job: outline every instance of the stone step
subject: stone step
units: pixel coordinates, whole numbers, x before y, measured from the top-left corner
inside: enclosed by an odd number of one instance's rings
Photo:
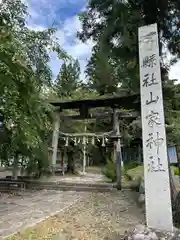
[[[52,186],[52,185],[55,186],[74,186],[89,187],[106,188],[113,188],[114,186],[114,184],[108,183],[84,183],[76,182],[78,183],[74,182],[75,183],[71,182],[66,182],[62,181],[56,182],[50,182],[34,181],[26,181],[27,185],[31,184],[38,186],[45,186],[43,185],[49,186],[47,185]]]
[[[28,189],[41,190],[45,189],[47,190],[51,190],[68,191],[81,191],[86,192],[84,191],[95,192],[107,192],[116,191],[116,189],[111,187],[101,187],[95,186],[97,187],[92,186],[82,185],[79,184],[75,185],[61,185],[53,184],[49,185],[43,184],[39,185],[35,184],[29,184],[28,187]]]
[[[50,182],[30,181],[25,181],[27,190],[28,189],[37,190],[47,189],[45,190],[50,190],[69,191],[80,191],[99,192],[106,192],[117,191],[115,184],[105,183],[99,183],[101,184],[95,183],[96,184],[88,183],[82,183],[62,182]],[[21,191],[22,189],[12,186],[8,187],[7,189],[5,185],[3,186],[5,187],[1,186],[0,191],[1,192]],[[122,188],[125,190],[129,190],[129,188],[130,187],[122,185],[124,186]]]

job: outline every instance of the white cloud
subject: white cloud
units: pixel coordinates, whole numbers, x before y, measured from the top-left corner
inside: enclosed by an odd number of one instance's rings
[[[65,47],[71,55],[75,58],[82,59],[86,59],[91,55],[91,51],[93,43],[90,41],[85,44],[86,43],[76,43],[73,45],[66,45]]]
[[[173,66],[171,67],[170,74],[169,75],[170,79],[178,79],[179,84],[180,82],[180,61],[178,62]]]
[[[169,78],[172,79],[177,79],[180,84],[180,61],[177,62],[177,63],[170,67]],[[168,65],[169,61],[173,59],[173,57],[167,49],[164,50],[165,58],[167,58],[167,63]]]
[[[34,25],[28,25],[28,28],[35,31],[44,31],[46,28],[40,25],[32,24]]]
[[[77,31],[81,29],[81,24],[77,16],[73,16],[73,17],[67,19],[59,30],[57,31],[56,36],[59,42],[63,49],[75,59],[78,59],[80,63],[81,69],[81,78],[83,81],[85,77],[84,73],[87,62],[91,55],[91,51],[93,44],[92,40],[87,42],[88,43],[83,43],[79,40],[77,38]],[[52,54],[51,62],[50,65],[53,71],[54,75],[57,75],[59,71],[60,67],[62,63],[59,59],[58,61],[56,54]]]
[[[81,72],[81,76],[84,80],[84,72],[87,61],[91,55],[92,44],[91,40],[86,43],[80,42],[77,38],[77,33],[81,28],[81,24],[77,15],[75,15],[70,17],[66,16],[66,18],[61,24],[60,22],[60,26],[55,35],[56,39],[62,48],[75,59],[78,59],[80,63],[82,74]],[[29,14],[30,12],[30,17],[28,23],[29,28],[36,30],[44,30],[45,28],[42,24],[44,20],[44,13],[48,8],[48,13],[45,17],[52,19],[57,19],[58,17],[56,11],[55,13],[55,8],[54,4],[57,4],[57,0],[52,0],[50,5],[48,0],[41,0],[37,2],[36,0],[25,0],[28,4]],[[53,72],[54,78],[56,77],[59,72],[62,62],[60,61],[55,53],[52,53],[51,56],[50,66]],[[78,0],[64,0],[60,0],[59,5],[62,7],[68,4],[76,4]],[[36,1],[37,5],[34,5]],[[61,22],[61,19],[58,20]]]
[[[64,23],[63,30],[67,36],[75,36],[77,34],[77,30],[78,32],[81,28],[81,24],[79,20],[77,15],[74,16],[70,18],[67,18]]]

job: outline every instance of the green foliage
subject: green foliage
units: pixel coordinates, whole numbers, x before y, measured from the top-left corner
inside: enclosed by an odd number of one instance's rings
[[[158,24],[160,54],[161,58],[161,71],[163,87],[165,115],[166,119],[166,127],[168,143],[173,144],[178,144],[180,140],[179,109],[180,96],[179,92],[180,84],[175,85],[175,81],[170,81],[168,78],[169,67],[176,62],[180,56],[179,40],[180,38],[179,18],[180,12],[180,5],[177,0],[163,1],[148,0],[144,1],[126,1],[90,0],[85,11],[80,14],[80,20],[82,24],[82,31],[78,33],[79,38],[84,42],[90,39],[94,39],[95,43],[93,49],[93,53],[87,66],[87,75],[89,82],[89,86],[100,94],[121,94],[123,90],[127,93],[139,93],[139,75],[138,42],[138,27],[145,25],[156,23]],[[141,119],[137,119],[130,124],[121,120],[120,124],[123,137],[124,144],[127,145],[135,138],[141,138]],[[167,59],[164,50],[168,50],[172,55],[172,60]]]
[[[0,4],[0,20],[1,24],[0,33],[0,75],[1,79],[0,84],[0,109],[4,119],[6,136],[3,142],[0,146],[0,156],[3,161],[7,163],[17,155],[19,160],[21,157],[26,158],[26,163],[31,165],[34,159],[41,158],[37,156],[43,153],[41,146],[43,143],[47,133],[51,130],[51,123],[52,109],[46,101],[42,91],[44,87],[48,87],[52,85],[52,74],[49,66],[50,54],[49,56],[50,51],[56,51],[59,56],[64,53],[61,49],[57,42],[53,41],[53,34],[55,33],[55,29],[47,29],[43,31],[36,31],[28,29],[25,24],[28,15],[26,6],[22,1],[16,0],[12,1],[2,0]]]
[[[117,175],[116,174],[116,167],[115,163],[109,160],[107,164],[103,169],[102,171],[104,175],[108,178],[112,180],[112,182],[116,182]]]
[[[88,83],[90,88],[96,90],[100,95],[111,94],[115,93],[117,91],[119,76],[117,75],[115,66],[113,65],[113,61],[108,57],[105,51],[101,48],[95,48],[92,56],[87,66],[86,72],[88,77]]]
[[[131,161],[128,163],[124,164],[124,178],[125,176],[126,180],[131,181],[135,179],[137,184],[139,184],[139,179],[138,181],[139,177],[141,179],[142,170],[143,166],[137,161]]]
[[[180,176],[180,172],[178,167],[174,167],[174,175],[179,176]]]
[[[50,167],[48,158],[48,154],[47,152],[48,148],[47,145],[42,145],[38,147],[40,148],[32,149],[33,150],[32,154],[31,154],[29,159],[26,159],[25,171],[30,175],[33,175],[40,178],[41,174],[47,174],[49,171],[49,167]]]
[[[141,176],[141,172],[142,168],[138,162],[137,161],[133,161],[129,163],[125,165],[124,164],[124,169],[121,170],[124,172],[124,176],[130,180],[135,176],[133,175],[137,175],[140,176],[138,174],[140,173]],[[115,182],[116,180],[116,166],[115,162],[111,161],[108,161],[106,166],[103,169],[103,174],[108,178],[112,180],[112,182]]]
[[[135,168],[139,166],[141,166],[141,164],[137,161],[131,161],[129,162],[124,164],[124,168],[126,172],[127,171],[131,169]]]
[[[0,78],[0,110],[4,116],[5,126],[2,144],[0,146],[0,156],[3,162],[7,163],[16,156],[26,159],[27,170],[31,172],[41,172],[48,168],[47,154],[43,147],[46,136],[51,134],[52,107],[47,103],[49,99],[57,100],[95,98],[100,95],[112,95],[126,93],[139,93],[138,43],[137,32],[139,26],[158,22],[158,30],[161,35],[160,42],[160,53],[161,57],[164,44],[175,57],[168,65],[161,61],[161,68],[163,84],[165,111],[168,137],[168,143],[175,144],[180,143],[180,115],[179,111],[180,105],[180,85],[168,79],[169,65],[176,61],[180,56],[179,45],[179,23],[180,5],[176,0],[166,1],[123,1],[93,0],[89,1],[87,9],[80,17],[84,28],[78,36],[84,41],[92,38],[95,42],[92,56],[87,66],[87,84],[81,82],[79,62],[68,56],[54,40],[53,36],[56,31],[54,28],[38,31],[31,30],[26,27],[27,8],[24,3],[18,0],[11,1],[2,0],[0,4]],[[128,145],[133,139],[141,136],[141,122],[139,118],[131,123],[123,120],[120,121],[120,130],[123,137],[123,144]],[[63,62],[58,76],[54,84],[52,80],[52,74],[49,64],[51,50],[55,51]],[[112,127],[111,119],[97,119],[93,124],[87,123],[88,131],[95,132],[110,131]],[[79,122],[61,121],[61,131],[68,132],[84,132],[84,121]],[[116,176],[115,165],[109,161],[103,172],[115,182]],[[135,161],[125,168],[130,169],[136,166]],[[68,150],[79,151],[82,146],[78,148],[70,147]],[[66,114],[77,114],[76,111],[67,111]],[[88,148],[91,153],[93,148]]]
[[[180,58],[180,52],[177,46],[179,41],[179,23],[180,5],[177,0],[165,1],[148,0],[144,1],[126,1],[90,0],[87,9],[79,16],[83,26],[83,30],[79,34],[80,40],[85,41],[91,38],[99,44],[105,46],[108,54],[115,56],[126,62],[130,70],[131,69],[137,70],[136,63],[138,60],[138,40],[137,36],[138,32],[138,27],[155,23],[158,23],[158,30],[161,34],[160,43],[160,54],[162,54],[162,46],[166,45],[171,53]]]
[[[138,166],[134,168],[132,168],[126,171],[127,175],[129,175],[131,179],[136,180],[141,179],[141,181],[144,177],[144,166]]]
[[[71,97],[78,87],[80,83],[80,66],[78,60],[74,61],[70,60],[72,61],[65,61],[62,65],[58,76],[55,83],[55,90],[59,98],[67,98]]]
[[[138,40],[138,27],[155,23],[159,24],[158,25],[160,48],[160,55],[163,56],[161,64],[163,78],[166,73],[168,73],[169,65],[174,63],[180,57],[179,42],[180,35],[179,24],[180,5],[179,5],[178,1],[171,0],[159,1],[152,0],[140,1],[126,1],[90,0],[86,10],[80,14],[80,20],[82,23],[82,31],[78,33],[79,38],[84,42],[92,38],[95,42],[92,55],[87,70],[90,80],[94,82],[94,87],[98,90],[100,86],[106,86],[105,89],[111,86],[112,82],[121,85],[121,88],[124,88],[131,92],[139,92]],[[109,85],[106,79],[96,74],[103,62],[103,66],[111,64],[111,70],[112,74],[109,80]],[[163,48],[167,48],[175,56],[168,63],[168,61],[163,53]],[[101,70],[100,74],[103,74]]]

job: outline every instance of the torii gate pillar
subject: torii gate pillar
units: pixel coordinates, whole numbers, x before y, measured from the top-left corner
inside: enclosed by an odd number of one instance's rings
[[[52,172],[54,175],[56,165],[57,157],[58,142],[59,136],[60,120],[60,116],[57,112],[54,114],[53,129],[54,127],[53,131],[52,144]]]

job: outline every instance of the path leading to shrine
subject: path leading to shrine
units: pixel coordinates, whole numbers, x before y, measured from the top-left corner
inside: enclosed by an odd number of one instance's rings
[[[141,211],[137,207],[134,201],[130,192],[126,191],[126,192],[100,193],[93,193],[89,195],[88,199],[81,201],[75,206],[75,205],[70,209],[63,215],[57,215],[56,218],[57,224],[60,228],[60,231],[51,236],[50,240],[66,240],[70,239],[87,240],[118,240],[123,239],[124,232],[129,229],[133,228],[137,225],[143,223],[143,215]]]
[[[21,193],[17,196],[4,194],[0,197],[0,237],[7,236],[16,232],[34,225],[37,223],[42,221],[48,217],[54,215],[59,212],[64,210],[69,207],[77,201],[82,197],[86,197],[86,193],[66,192],[57,191],[49,190],[44,190],[40,191],[35,191],[37,192],[31,191]]]
[[[16,232],[22,232],[17,234],[10,240],[46,239],[57,240],[79,239],[80,240],[112,239],[114,240],[119,239],[123,235],[125,230],[135,227],[137,224],[142,223],[144,219],[142,210],[137,207],[134,198],[134,193],[127,191],[115,191],[103,193],[81,192],[70,191],[68,192],[64,192],[52,190],[44,190],[40,191],[33,191],[21,193],[17,196],[13,196],[5,194],[0,197],[0,238]],[[97,175],[97,181],[103,181],[101,177]],[[90,180],[90,174],[87,178],[88,183]],[[84,181],[85,183],[85,177],[83,177]]]

